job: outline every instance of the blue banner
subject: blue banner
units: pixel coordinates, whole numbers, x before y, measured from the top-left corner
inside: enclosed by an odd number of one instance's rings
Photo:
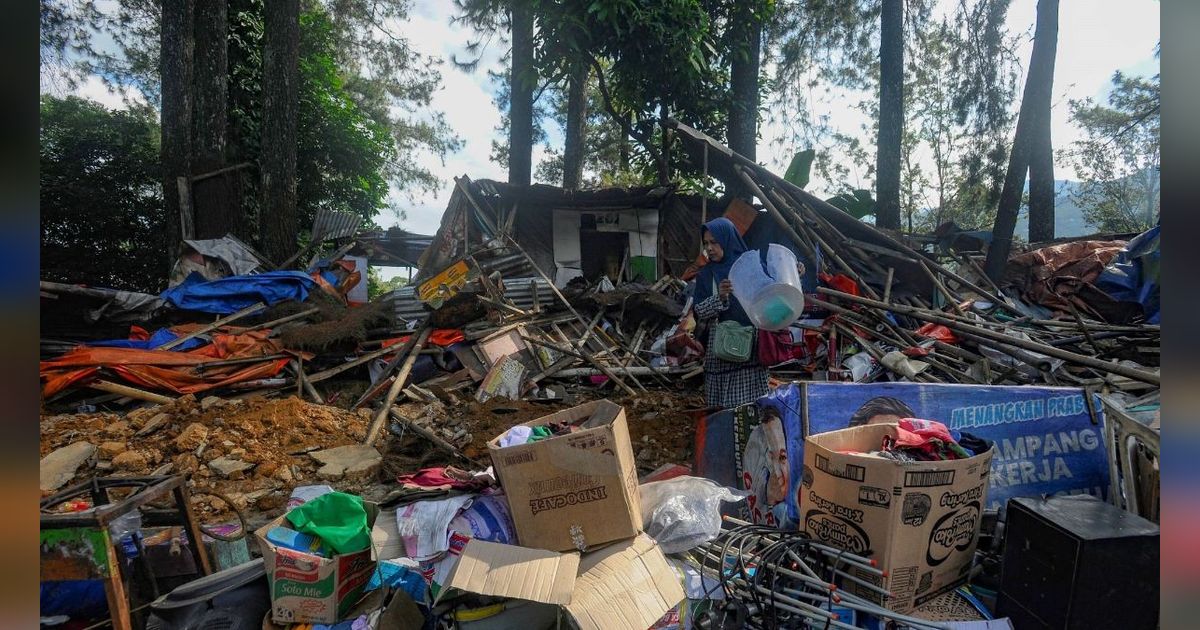
[[[847,428],[853,425],[895,421],[906,416],[942,422],[953,431],[970,434],[995,443],[987,508],[997,509],[1013,497],[1088,493],[1106,500],[1109,488],[1109,471],[1104,434],[1103,406],[1096,398],[1089,409],[1083,388],[903,383],[854,384],[814,383],[804,385],[804,436]],[[799,427],[786,427],[789,459],[797,465],[803,461],[803,438],[796,439]],[[798,492],[799,475],[792,474],[788,503],[793,503]],[[789,512],[799,508],[789,504]]]

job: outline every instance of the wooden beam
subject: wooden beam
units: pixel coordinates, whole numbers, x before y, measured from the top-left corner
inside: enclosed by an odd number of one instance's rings
[[[173,402],[175,399],[171,397],[150,392],[104,380],[96,380],[86,384],[88,388],[129,397],[130,398],[161,404]]]

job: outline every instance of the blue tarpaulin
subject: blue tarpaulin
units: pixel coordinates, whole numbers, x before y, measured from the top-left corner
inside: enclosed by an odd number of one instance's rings
[[[1116,300],[1141,303],[1147,323],[1158,324],[1160,320],[1159,289],[1160,282],[1159,273],[1160,247],[1159,232],[1161,227],[1155,226],[1127,243],[1118,255],[1104,270],[1094,283],[1097,287]]]
[[[179,309],[218,314],[230,314],[259,302],[271,305],[287,300],[303,301],[316,283],[307,275],[298,271],[274,271],[254,275],[232,276],[206,282],[198,273],[192,273],[180,284],[161,293],[161,298]]]
[[[177,339],[178,335],[165,328],[160,328],[147,340],[124,339],[97,341],[90,342],[85,345],[104,347],[135,348],[133,349],[151,350]],[[186,351],[200,346],[207,342],[200,338],[193,338],[171,349],[175,351]]]

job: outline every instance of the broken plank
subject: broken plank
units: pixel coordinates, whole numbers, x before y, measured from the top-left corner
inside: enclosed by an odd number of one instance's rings
[[[383,427],[383,423],[396,398],[406,383],[420,351],[424,346],[432,331],[432,328],[425,327],[418,336],[415,343],[410,349],[402,367],[391,386],[380,410],[376,415],[369,428],[364,443],[369,446],[375,441]]]
[[[213,322],[192,332],[168,342],[154,348],[154,350],[168,350],[180,345],[191,339],[203,334],[210,332],[218,328],[256,312],[267,307],[264,303],[260,302],[244,308],[223,318],[219,318]]]
[[[109,393],[117,394],[131,398],[162,404],[173,402],[174,398],[167,396],[150,392],[104,380],[96,380],[86,385],[88,388]]]

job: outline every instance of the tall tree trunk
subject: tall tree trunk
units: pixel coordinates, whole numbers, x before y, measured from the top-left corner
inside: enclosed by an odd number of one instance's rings
[[[1036,123],[1032,131],[1029,171],[1029,242],[1051,241],[1055,236],[1055,193],[1051,123],[1052,86],[1055,62],[1058,26],[1059,0],[1039,0],[1034,44],[1044,43],[1044,82],[1034,94],[1036,101],[1033,105]]]
[[[227,166],[225,155],[228,130],[228,43],[227,2],[223,0],[204,0],[195,4],[195,51],[193,77],[194,90],[192,132],[194,156],[191,173],[193,177],[204,176]],[[244,239],[248,236],[236,184],[236,172],[194,180],[193,193],[197,238],[218,238],[229,232]]]
[[[631,138],[622,132],[618,148],[618,153],[619,167],[622,173],[627,173],[630,169],[631,164],[632,146]],[[628,125],[632,125],[634,120],[633,115],[628,113],[627,117]],[[622,131],[618,126],[618,132]]]
[[[879,115],[878,141],[876,169],[876,195],[877,201],[876,224],[881,227],[899,230],[901,226],[900,201],[901,149],[903,127],[903,0],[883,0],[881,16]]]
[[[266,256],[279,264],[295,252],[298,227],[296,184],[298,96],[299,0],[268,0],[265,5],[263,64],[263,76],[270,79],[263,81],[262,152],[259,158],[262,196],[259,224],[260,243]]]
[[[759,103],[759,77],[762,29],[762,22],[755,16],[751,3],[738,3],[733,20],[734,36],[735,40],[731,66],[731,80],[732,100],[728,116],[727,134],[729,148],[751,160],[756,160],[757,124],[757,115]]]
[[[657,165],[659,185],[667,185],[670,180],[670,151],[672,140],[671,128],[667,124],[669,116],[669,109],[665,102],[661,102],[659,108],[660,145],[657,157]]]
[[[531,184],[532,160],[533,89],[535,81],[533,63],[533,13],[525,0],[511,0],[512,47],[511,86],[509,153],[509,184],[526,185]]]
[[[1053,74],[1053,55],[1056,42],[1043,31],[1052,21],[1056,33],[1058,0],[1039,0],[1035,39],[1007,171],[1000,197],[992,237],[985,264],[985,273],[997,283],[1003,275],[1011,248],[1011,243],[1035,140],[1033,136],[1037,133],[1040,123],[1038,119],[1042,112],[1049,115],[1049,107],[1039,108],[1040,103],[1050,103]]]
[[[181,228],[182,223],[178,179],[189,175],[191,154],[192,72],[194,41],[192,26],[194,10],[193,0],[163,0],[160,34],[161,124],[160,152],[163,169],[163,194],[165,217],[166,262],[168,270],[178,256],[182,237]]]
[[[590,67],[584,63],[579,63],[573,69],[569,78],[567,112],[567,123],[565,128],[563,186],[567,190],[579,189],[582,185],[582,177],[584,162],[584,151],[586,136],[587,102],[587,85],[590,74]]]

